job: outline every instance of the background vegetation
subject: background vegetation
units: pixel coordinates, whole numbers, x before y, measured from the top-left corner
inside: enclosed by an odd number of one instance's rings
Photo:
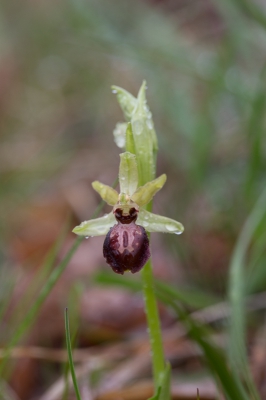
[[[237,399],[234,385],[242,380],[243,398],[257,398],[254,381],[262,399],[266,396],[265,375],[266,221],[265,198],[266,146],[265,123],[266,10],[264,2],[247,0],[103,1],[81,0],[21,2],[3,0],[1,5],[0,24],[0,124],[1,134],[0,157],[0,346],[1,396],[5,399],[37,399],[45,400],[74,398],[71,382],[67,380],[64,310],[68,306],[74,349],[73,355],[83,399],[147,399],[151,394],[151,376],[143,306],[137,277],[126,276],[123,282],[111,274],[102,257],[102,237],[74,243],[78,249],[70,260],[75,238],[71,231],[77,223],[110,209],[97,209],[99,199],[89,184],[96,179],[109,184],[115,181],[119,162],[118,152],[111,133],[122,115],[109,87],[114,83],[136,94],[143,79],[148,81],[148,98],[159,140],[158,174],[167,173],[168,179],[165,189],[155,200],[154,211],[181,221],[187,230],[180,238],[154,234],[152,240],[155,273],[159,281],[158,294],[163,302],[161,312],[166,354],[173,367],[172,395],[176,399],[195,399],[198,387],[201,399]]]

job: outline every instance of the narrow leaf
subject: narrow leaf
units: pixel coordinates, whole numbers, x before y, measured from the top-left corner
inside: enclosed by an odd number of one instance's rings
[[[207,294],[206,292],[202,292],[195,288],[181,288],[178,286],[171,285],[156,279],[154,280],[155,288],[156,292],[162,292],[166,294],[174,300],[184,303],[186,306],[194,308],[197,310],[202,308],[207,307],[214,303],[217,303],[220,299]],[[98,272],[94,278],[96,283],[111,285],[116,285],[124,287],[126,286],[129,290],[136,291],[141,290],[141,283],[125,276],[121,277],[119,275],[106,271],[104,273]]]
[[[162,383],[160,387],[158,389],[156,395],[149,399],[150,400],[170,400],[171,398],[171,368],[170,363],[167,363],[165,368],[164,375],[162,379]]]
[[[160,400],[168,399],[170,400],[171,396],[171,366],[169,362],[167,362],[166,365],[164,375],[162,382],[162,387]]]
[[[22,323],[17,327],[6,348],[0,367],[0,375],[1,377],[6,368],[7,356],[9,355],[10,351],[15,344],[21,339],[29,327],[32,325],[36,318],[42,305],[64,271],[68,264],[71,258],[81,243],[82,238],[76,238],[72,246],[66,255],[56,268],[52,272],[47,281],[41,290],[39,295],[37,299],[33,303],[25,315]]]
[[[246,272],[245,269],[245,257],[253,236],[261,220],[265,214],[266,194],[266,190],[265,188],[248,218],[243,228],[236,245],[230,266],[229,285],[229,298],[231,305],[231,318],[229,344],[229,355],[234,372],[245,379],[252,395],[253,399],[259,399],[248,365],[248,360],[245,343],[245,313],[244,309],[245,287]]]
[[[72,354],[71,343],[70,333],[68,315],[68,311],[66,307],[65,314],[65,322],[66,342],[67,348],[69,363],[70,368],[73,384],[75,391],[76,396],[78,400],[81,400],[81,398],[77,382],[75,371]]]
[[[155,149],[154,138],[151,131],[151,125],[152,117],[147,105],[145,90],[146,92],[146,82],[144,81],[141,87],[138,95],[137,104],[133,114],[131,122],[134,139],[137,161],[138,165],[139,179],[139,186],[143,185],[148,182],[154,179],[155,175],[155,171],[154,156]]]
[[[232,400],[249,400],[250,397],[247,394],[242,384],[237,376],[233,374],[227,363],[225,352],[212,343],[209,333],[209,329],[199,322],[192,319],[183,308],[174,299],[173,295],[160,286],[161,287],[156,286],[158,298],[166,304],[172,307],[180,320],[186,328],[191,339],[198,344],[203,351],[205,358],[208,363],[210,370],[215,377],[218,377],[224,392],[228,396],[225,398]],[[114,277],[120,285],[137,291],[141,289],[141,283],[137,282],[132,283],[131,279],[117,279],[121,277]],[[110,275],[107,279],[101,275],[101,279],[96,281],[99,281],[107,283],[109,278],[109,284],[114,284],[111,274],[107,274]],[[156,395],[161,394],[158,391]]]
[[[212,373],[216,374],[220,381],[224,391],[230,400],[248,400],[249,398],[240,381],[232,372],[228,366],[223,351],[213,344],[210,339],[207,329],[200,324],[193,321],[185,311],[170,299],[168,300],[164,299],[160,296],[162,300],[171,305],[176,312],[177,315],[188,329],[188,334],[192,340],[196,342],[201,348],[205,356],[207,362]]]
[[[117,94],[117,99],[124,114],[126,120],[129,121],[131,118],[134,110],[136,106],[137,100],[134,96],[124,89],[120,87],[116,86],[112,86],[112,89],[113,93]]]

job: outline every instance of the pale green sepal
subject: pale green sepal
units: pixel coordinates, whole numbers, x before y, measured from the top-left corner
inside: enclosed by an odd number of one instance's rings
[[[149,203],[157,192],[163,187],[165,183],[167,178],[165,174],[164,174],[152,181],[147,183],[143,186],[139,187],[135,193],[131,196],[132,201],[133,201],[139,205],[140,207],[145,205]]]
[[[133,154],[136,154],[134,139],[132,128],[131,122],[130,124],[129,122],[127,126],[125,140],[126,146],[125,146],[127,151]]]
[[[184,230],[184,228],[182,224],[172,219],[166,217],[151,213],[143,209],[141,209],[138,215],[137,224],[143,226],[147,231],[152,232],[159,232],[168,233],[181,234]]]
[[[130,196],[136,191],[138,184],[138,171],[137,167],[136,156],[130,152],[126,152],[121,154],[120,155],[119,180],[120,186],[120,192],[126,194]]]
[[[157,388],[157,390],[154,396],[153,397],[148,399],[149,400],[171,400],[171,367],[169,363],[167,363],[165,369],[163,373],[162,381],[161,385]]]
[[[91,236],[97,236],[106,235],[111,227],[115,225],[116,221],[113,212],[110,213],[100,218],[99,218],[86,221],[82,222],[79,226],[75,227],[72,232],[80,236],[90,237]]]
[[[125,148],[126,146],[126,137],[127,123],[118,122],[113,132],[114,138],[114,140],[116,144],[119,148]]]
[[[117,99],[124,114],[126,121],[130,121],[131,118],[133,113],[136,106],[137,100],[134,96],[124,89],[120,87],[116,86],[111,86],[113,93],[117,94]]]
[[[93,189],[97,192],[106,203],[112,206],[114,206],[118,201],[118,196],[119,196],[117,191],[111,187],[102,183],[98,181],[93,181],[92,184]]]

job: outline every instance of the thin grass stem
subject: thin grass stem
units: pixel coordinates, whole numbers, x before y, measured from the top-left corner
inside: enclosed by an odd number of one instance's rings
[[[65,312],[65,322],[66,342],[67,348],[69,363],[69,365],[71,373],[73,384],[76,396],[78,400],[81,400],[81,398],[80,394],[76,377],[75,371],[72,354],[71,342],[69,324],[68,314],[68,310],[66,307]]]

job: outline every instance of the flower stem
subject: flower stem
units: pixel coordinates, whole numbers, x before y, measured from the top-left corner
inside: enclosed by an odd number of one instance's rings
[[[127,92],[120,88],[116,87],[114,88],[120,92],[120,104],[126,116],[130,110],[130,122],[127,127],[126,134],[126,151],[133,153],[137,156],[139,187],[156,178],[155,177],[157,152],[158,150],[157,139],[153,124],[146,100],[146,82],[144,81],[140,89],[137,99],[135,99]],[[143,268],[141,272],[143,291],[150,343],[155,392],[161,385],[165,370],[165,364],[162,337],[158,310],[154,287],[154,282],[151,258]],[[146,211],[152,211],[152,201],[146,207]]]
[[[145,306],[145,308],[147,319],[149,337],[150,341],[152,364],[154,380],[155,388],[156,389],[160,386],[165,367],[163,348],[161,330],[158,310],[156,298],[154,288],[152,264],[150,259],[143,268],[141,273]]]
[[[152,366],[154,382],[155,393],[161,384],[165,369],[165,363],[163,347],[162,335],[159,315],[157,301],[155,293],[154,284],[154,278],[153,273],[152,262],[150,258],[144,267],[141,272],[142,284],[142,288],[143,292],[148,329],[151,351]],[[152,202],[146,206],[147,211],[152,211]]]

